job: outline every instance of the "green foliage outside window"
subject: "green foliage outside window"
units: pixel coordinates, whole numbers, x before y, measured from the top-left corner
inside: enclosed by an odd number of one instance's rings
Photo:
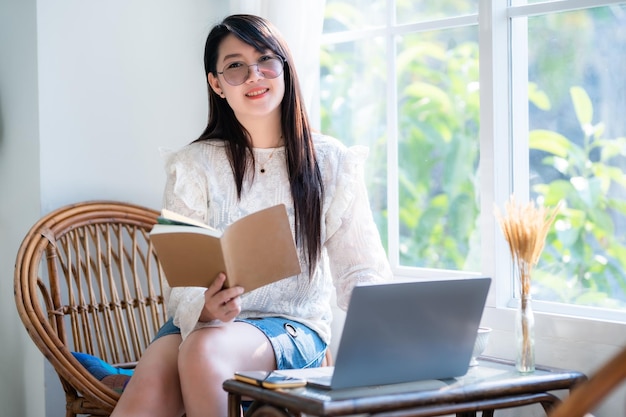
[[[478,43],[468,42],[452,46],[436,39],[425,41],[412,36],[407,37],[397,59],[399,95],[398,121],[400,252],[400,264],[445,269],[480,270],[480,262],[469,254],[478,234],[477,220],[479,212],[478,179],[479,142],[478,137],[479,105],[478,76]]]
[[[618,233],[616,223],[624,224],[626,217],[626,174],[615,162],[626,156],[626,137],[604,138],[604,122],[593,124],[593,109],[591,100],[583,88],[576,86],[570,89],[571,98],[583,138],[581,145],[557,132],[546,130],[534,130],[529,133],[529,147],[545,154],[541,162],[559,172],[561,177],[549,182],[538,180],[533,189],[546,205],[554,206],[562,200],[566,203],[558,217],[555,226],[549,234],[539,268],[534,275],[540,291],[536,298],[590,306],[614,308],[626,307],[623,296],[626,292],[626,240],[622,233]],[[549,104],[543,95],[543,107]]]

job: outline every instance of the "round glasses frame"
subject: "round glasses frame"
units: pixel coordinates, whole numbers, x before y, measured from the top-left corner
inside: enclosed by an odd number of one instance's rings
[[[274,79],[280,76],[284,70],[284,58],[278,55],[265,55],[260,58],[258,62],[252,64],[248,64],[242,61],[231,62],[225,65],[222,71],[217,73],[223,76],[227,83],[233,86],[237,86],[246,82],[250,76],[250,67],[256,66],[256,71],[267,79]]]

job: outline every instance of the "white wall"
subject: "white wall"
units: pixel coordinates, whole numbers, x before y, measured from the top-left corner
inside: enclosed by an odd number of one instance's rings
[[[207,113],[202,54],[208,28],[222,16],[210,1],[198,0],[179,2],[165,1],[127,1],[87,2],[79,0],[38,1],[38,43],[42,210],[46,212],[68,202],[92,198],[114,198],[158,207],[164,179],[158,150],[159,146],[179,147],[197,137],[203,128]]]
[[[42,396],[43,392],[42,356],[28,337],[18,317],[13,298],[13,267],[19,241],[33,221],[38,218],[40,211],[40,201],[38,133],[36,22],[36,2],[32,0],[12,1],[0,0],[0,197],[0,301],[0,333],[2,341],[0,351],[0,414],[4,416],[43,416]]]

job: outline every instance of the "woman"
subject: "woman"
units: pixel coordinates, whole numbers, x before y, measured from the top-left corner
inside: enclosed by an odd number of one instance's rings
[[[209,288],[174,288],[167,296],[168,313],[171,317],[145,352],[115,410],[113,416],[225,416],[227,397],[221,385],[237,371],[312,367],[321,365],[330,338],[331,296],[335,287],[339,306],[346,309],[352,287],[359,282],[381,282],[391,278],[391,272],[370,210],[362,173],[365,154],[361,148],[349,149],[334,139],[312,133],[305,112],[291,54],[283,38],[270,23],[259,17],[248,15],[233,15],[214,27],[207,38],[204,59],[209,95],[209,122],[200,138],[166,157],[167,181],[164,194],[164,207],[205,222],[218,229],[223,229],[234,220],[264,208],[282,203],[287,206],[303,273],[244,294],[241,287],[221,289],[226,276],[220,274]]]

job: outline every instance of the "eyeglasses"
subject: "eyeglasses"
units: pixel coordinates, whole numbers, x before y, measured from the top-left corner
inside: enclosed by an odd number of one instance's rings
[[[258,73],[260,73],[265,79],[275,79],[283,73],[284,62],[282,57],[275,55],[264,55],[256,63],[248,65],[248,64],[242,61],[238,61],[227,64],[222,71],[217,73],[222,74],[227,83],[233,86],[242,85],[248,79],[250,72],[250,67],[255,66]]]

